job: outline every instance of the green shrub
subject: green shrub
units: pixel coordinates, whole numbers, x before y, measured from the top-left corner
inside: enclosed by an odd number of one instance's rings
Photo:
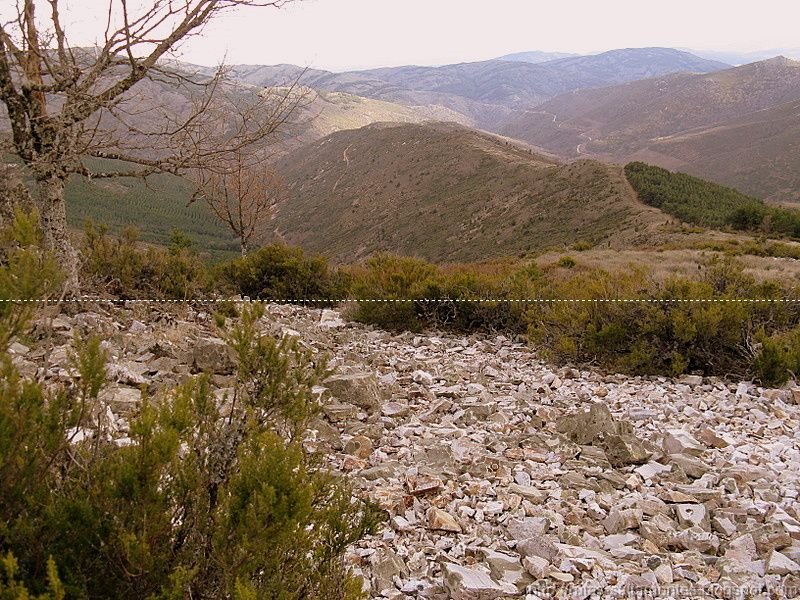
[[[198,376],[156,398],[145,398],[138,413],[130,419],[129,444],[115,444],[99,416],[105,413],[99,396],[105,381],[105,355],[98,338],[76,339],[71,357],[72,385],[50,390],[20,376],[4,347],[0,359],[0,542],[0,597],[20,599],[41,594],[41,599],[80,598],[357,598],[361,587],[347,575],[342,559],[345,548],[375,527],[377,514],[373,508],[355,500],[345,480],[326,471],[320,458],[303,450],[302,435],[318,408],[311,389],[326,372],[324,363],[289,337],[279,341],[260,334],[257,324],[264,310],[258,305],[244,309],[239,322],[225,334],[239,361],[235,385],[229,397],[218,403],[206,375]],[[6,311],[1,322],[20,320]]]
[[[770,336],[765,335],[762,331],[758,337],[761,347],[754,361],[753,369],[763,385],[783,385],[790,377],[794,378],[800,374],[800,328],[795,328],[787,332]]]
[[[759,284],[743,274],[741,265],[728,259],[708,262],[702,281],[674,278],[661,283],[650,280],[644,271],[618,272],[588,271],[551,279],[541,293],[546,298],[575,301],[543,303],[528,313],[530,339],[553,359],[597,364],[607,369],[636,374],[661,374],[678,375],[686,372],[701,371],[706,373],[746,375],[752,372],[754,332],[760,327],[769,327],[772,332],[800,323],[797,307],[791,304],[731,302],[743,298],[780,298],[786,293],[777,284]],[[617,300],[638,300],[634,302],[621,302]]]
[[[25,213],[17,209],[11,222],[0,233],[0,348],[5,348],[11,338],[19,334],[30,316],[35,305],[31,303],[11,301],[36,299],[43,300],[50,298],[59,290],[63,277],[54,258],[40,248],[41,232],[38,225],[38,216],[36,212]]]
[[[338,299],[346,295],[347,284],[342,274],[334,272],[322,256],[306,256],[302,249],[279,244],[274,244],[260,248],[244,257],[233,261],[221,267],[219,276],[223,284],[227,285],[243,296],[265,300],[292,300],[298,302],[305,300],[321,300]],[[318,306],[326,303],[314,303]]]
[[[526,298],[529,279],[540,275],[535,266],[518,267],[512,263],[489,263],[480,265],[455,265],[439,267],[418,259],[383,254],[372,257],[363,267],[351,270],[351,296],[359,301],[350,313],[351,318],[361,322],[371,323],[388,329],[418,331],[425,327],[446,329],[465,332],[474,331],[503,331],[524,332],[524,304],[512,301]]]
[[[717,228],[728,227],[739,230],[800,237],[800,211],[768,206],[763,201],[746,195],[734,189],[681,173],[673,173],[665,169],[640,162],[631,162],[624,169],[627,178],[643,202],[656,207],[688,223]]]
[[[157,247],[144,247],[139,244],[137,229],[130,227],[123,231],[120,238],[113,238],[108,235],[107,228],[87,222],[85,226],[82,253],[84,257],[83,274],[86,285],[92,290],[105,292],[119,298],[128,299],[133,298],[186,299],[199,298],[208,288],[208,275],[189,238],[180,232],[173,231],[170,244],[167,248]]]
[[[369,259],[363,268],[353,270],[350,292],[352,298],[358,300],[355,310],[351,314],[352,318],[361,322],[374,324],[387,329],[404,329],[412,331],[418,331],[426,324],[421,316],[429,307],[423,307],[424,300],[436,297],[435,287],[438,279],[437,267],[420,259],[394,256],[387,254],[379,254]]]
[[[65,590],[58,576],[57,567],[52,559],[48,559],[47,570],[47,585],[44,593],[37,595],[32,594],[24,583],[18,578],[19,565],[13,554],[9,553],[5,556],[0,558],[0,599],[5,600],[65,600]]]
[[[573,257],[569,256],[563,256],[557,261],[557,266],[562,268],[571,269],[575,267],[577,263]]]
[[[591,249],[597,244],[584,240],[580,240],[571,245],[571,250],[579,252],[586,251]]]

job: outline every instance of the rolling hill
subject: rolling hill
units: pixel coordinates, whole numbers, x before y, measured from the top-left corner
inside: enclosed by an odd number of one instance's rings
[[[290,153],[277,164],[290,186],[290,197],[278,207],[273,223],[277,238],[343,262],[361,259],[376,251],[387,250],[437,261],[467,261],[519,254],[585,241],[617,247],[648,241],[651,232],[668,219],[659,211],[639,203],[619,168],[588,160],[564,165],[507,140],[451,124],[376,124],[357,130],[341,131]]]
[[[800,129],[800,62],[779,57],[709,74],[675,74],[599,89],[587,89],[560,96],[513,120],[500,130],[505,134],[532,143],[565,157],[588,155],[615,161],[640,160],[679,170],[734,186],[749,194],[775,201],[800,201],[800,172],[797,168],[797,133]]]

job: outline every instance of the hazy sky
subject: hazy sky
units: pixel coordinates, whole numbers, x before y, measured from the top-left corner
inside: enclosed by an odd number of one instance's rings
[[[556,0],[299,0],[280,8],[243,8],[208,26],[203,36],[184,45],[180,59],[207,65],[217,64],[224,56],[228,63],[272,64],[291,63],[333,70],[364,67],[415,64],[432,65],[488,59],[512,52],[538,50],[584,53],[623,47],[662,46],[745,51],[799,46],[800,0]],[[91,27],[90,6],[104,4],[103,0],[63,0],[83,14],[80,27]]]

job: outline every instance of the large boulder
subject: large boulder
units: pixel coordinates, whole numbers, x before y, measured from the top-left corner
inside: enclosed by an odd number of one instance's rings
[[[380,593],[383,590],[395,588],[394,581],[397,577],[403,578],[408,575],[408,568],[402,558],[390,549],[384,549],[375,554],[372,572],[373,579],[372,583],[374,592]]]
[[[607,406],[603,403],[594,403],[589,410],[562,417],[556,421],[556,429],[572,441],[583,446],[593,445],[603,449],[610,463],[615,467],[620,467],[632,464],[643,464],[653,455],[633,433],[632,424],[615,420]]]
[[[119,387],[113,386],[103,390],[99,396],[99,400],[111,408],[115,414],[127,416],[137,412],[141,403],[141,390],[136,388],[126,387]]]
[[[442,568],[444,579],[444,585],[448,591],[450,596],[454,600],[490,600],[511,595],[519,595],[516,587],[509,584],[501,584],[493,580],[489,575],[482,571],[453,564],[445,563]]]
[[[594,403],[589,410],[562,417],[556,421],[557,431],[563,434],[572,441],[580,445],[591,445],[600,434],[613,435],[618,433],[617,424],[607,406],[602,403]]]
[[[615,434],[599,436],[595,443],[603,449],[610,464],[616,468],[622,467],[633,464],[644,464],[650,459],[653,453],[647,449],[641,440],[632,434],[623,433],[619,435]]]
[[[332,376],[324,381],[324,385],[335,399],[341,402],[355,405],[369,412],[376,412],[380,409],[381,401],[381,395],[374,375],[367,373],[353,373]]]
[[[213,374],[224,375],[228,375],[233,373],[236,365],[236,358],[235,351],[227,344],[223,341],[216,338],[206,337],[197,340],[192,349],[192,367],[194,372],[209,372]]]

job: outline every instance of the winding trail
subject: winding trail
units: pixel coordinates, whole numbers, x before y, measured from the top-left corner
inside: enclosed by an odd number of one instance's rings
[[[578,134],[583,138],[587,140],[586,142],[583,142],[577,145],[576,151],[578,155],[584,154],[584,153],[581,148],[586,146],[586,144],[594,140],[593,139],[593,138],[587,134],[582,132],[582,133]]]
[[[346,170],[349,169],[350,162],[348,154],[348,150],[351,148],[352,144],[350,144],[344,149],[342,157],[344,162],[346,163]],[[332,191],[336,190],[339,184],[346,174],[346,172],[341,175],[333,186]]]

